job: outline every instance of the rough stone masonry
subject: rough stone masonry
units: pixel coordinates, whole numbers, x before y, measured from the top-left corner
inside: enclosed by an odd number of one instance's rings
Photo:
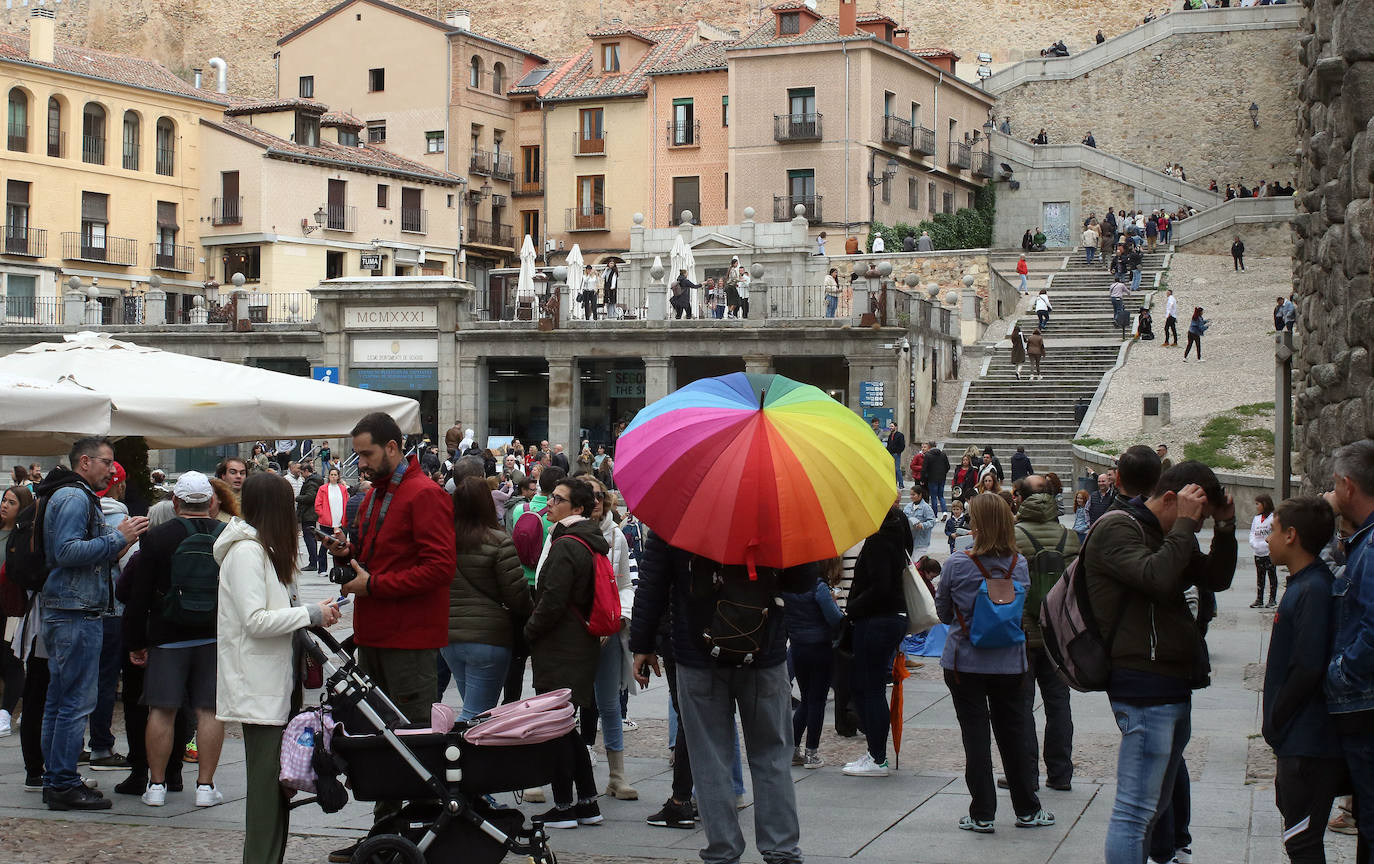
[[[1300,452],[1306,493],[1331,487],[1331,454],[1339,446],[1374,434],[1374,295],[1371,291],[1371,239],[1374,235],[1374,28],[1374,0],[1302,0],[1307,8],[1299,54],[1305,72],[1299,95],[1298,131],[1301,150],[1298,213],[1295,219],[1294,278],[1301,329],[1295,376],[1300,378],[1296,403],[1296,445]]]

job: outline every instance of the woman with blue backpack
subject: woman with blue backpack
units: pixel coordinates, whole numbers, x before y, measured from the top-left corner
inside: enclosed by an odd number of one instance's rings
[[[1017,552],[1012,511],[1000,495],[978,494],[967,503],[974,547],[946,561],[936,593],[936,611],[941,621],[951,627],[940,660],[960,726],[965,753],[965,780],[971,796],[969,814],[960,820],[959,828],[977,833],[993,833],[997,802],[991,755],[990,725],[1007,775],[1017,827],[1033,828],[1055,824],[1055,816],[1042,808],[1036,792],[1038,757],[1028,751],[1026,726],[1032,721],[1020,689],[1027,664],[1021,619],[1029,578],[1028,564]]]

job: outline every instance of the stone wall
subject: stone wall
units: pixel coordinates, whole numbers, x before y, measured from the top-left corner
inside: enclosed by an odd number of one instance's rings
[[[1208,235],[1179,248],[1179,251],[1198,254],[1230,255],[1230,247],[1238,235],[1246,246],[1246,256],[1268,256],[1282,254],[1283,250],[1293,239],[1293,230],[1290,222],[1276,223],[1256,223],[1235,225]]]
[[[1088,171],[1080,171],[1081,178],[1080,205],[1083,214],[1096,213],[1100,220],[1109,209],[1116,211],[1135,209],[1136,191],[1133,187]],[[1082,217],[1076,224],[1082,224]]]
[[[1305,492],[1330,488],[1330,455],[1340,445],[1374,435],[1374,299],[1370,275],[1371,240],[1374,236],[1374,188],[1371,184],[1374,150],[1374,19],[1366,0],[1303,0],[1308,9],[1301,41],[1301,59],[1305,72],[1300,91],[1299,139],[1303,145],[1299,179],[1299,213],[1295,219],[1294,268],[1301,334],[1295,368],[1296,410],[1295,448],[1301,453]]]
[[[1101,149],[1150,167],[1181,163],[1190,180],[1205,185],[1212,178],[1223,184],[1243,177],[1252,184],[1261,179],[1292,178],[1295,131],[1294,92],[1301,72],[1297,58],[1297,30],[1239,30],[1172,37],[1072,80],[1030,82],[1004,93],[995,109],[998,116],[1010,116],[1014,135],[1026,141],[1044,127],[1051,143],[1078,143],[1090,129]],[[1259,127],[1255,129],[1247,112],[1252,101],[1259,106]],[[1139,98],[1143,88],[1152,89],[1151,98]]]

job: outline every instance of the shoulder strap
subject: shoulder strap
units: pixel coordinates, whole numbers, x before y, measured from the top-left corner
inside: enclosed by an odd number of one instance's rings
[[[1016,527],[1030,542],[1033,546],[1035,553],[1042,552],[1044,547],[1019,523]],[[1063,544],[1063,539],[1061,538],[1059,551],[1062,552]]]
[[[1068,529],[1061,526],[1061,535],[1056,548],[1056,551],[1062,555],[1064,551],[1068,536]],[[1037,547],[1037,553],[1039,550]]]

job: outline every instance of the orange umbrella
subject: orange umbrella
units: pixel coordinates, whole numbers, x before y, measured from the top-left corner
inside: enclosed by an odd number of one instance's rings
[[[902,652],[898,651],[895,656],[892,671],[892,691],[889,715],[894,756],[894,768],[900,768],[900,757],[901,735],[904,715],[903,708],[903,683],[910,675],[906,665],[906,657]]]

